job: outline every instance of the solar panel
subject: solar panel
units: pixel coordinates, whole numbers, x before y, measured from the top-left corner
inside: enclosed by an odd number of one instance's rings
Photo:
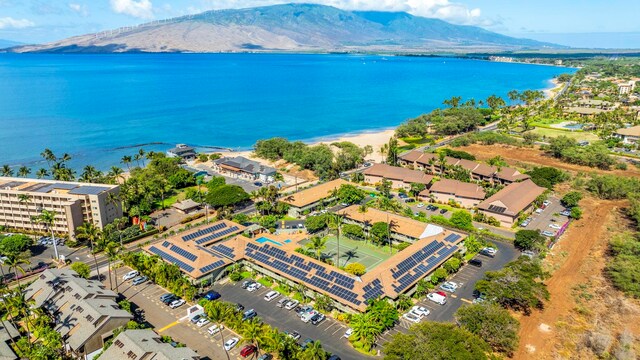
[[[188,241],[207,234],[221,229],[228,226],[227,225],[226,223],[222,222],[222,223],[217,224],[204,229],[199,230],[193,233],[182,236],[183,241]]]
[[[490,211],[492,211],[498,213],[503,213],[505,212],[507,208],[506,207],[502,207],[494,205],[490,205],[488,209]]]
[[[69,191],[69,194],[92,195],[97,195],[105,191],[109,190],[109,188],[107,187],[95,186],[80,186],[75,188],[74,188]],[[60,188],[57,185],[56,188]]]
[[[154,246],[153,245],[150,249],[151,252],[155,254],[160,256],[163,260],[176,264],[179,267],[187,272],[191,272],[195,269],[190,265],[185,263],[181,260],[176,258],[169,254],[159,249]]]
[[[446,241],[450,243],[453,243],[462,237],[461,235],[457,234],[449,234],[448,236],[444,238],[444,241]]]
[[[200,268],[199,271],[202,273],[206,273],[210,271],[225,265],[225,261],[223,260],[218,260],[218,261]]]
[[[172,245],[170,249],[170,250],[179,255],[192,261],[196,261],[197,257],[197,256],[184,249],[178,247],[174,245]]]

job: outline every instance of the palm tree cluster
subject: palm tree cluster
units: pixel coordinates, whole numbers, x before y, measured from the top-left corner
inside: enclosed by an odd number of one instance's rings
[[[302,350],[293,338],[287,334],[262,322],[259,318],[255,318],[250,321],[242,321],[242,311],[236,311],[235,304],[223,301],[209,301],[204,299],[199,302],[204,308],[206,314],[211,321],[219,326],[223,325],[231,329],[240,334],[244,343],[253,345],[257,348],[256,356],[266,352],[267,353],[277,354],[279,358],[284,359],[317,360],[324,360],[328,358],[328,354],[322,347],[320,341],[315,341],[309,344]],[[225,343],[224,331],[218,331],[221,343]],[[230,354],[226,352],[227,359],[230,360]]]
[[[399,320],[399,314],[397,309],[392,304],[385,300],[380,299],[370,301],[370,302],[365,312],[358,314],[352,316],[349,324],[353,331],[349,340],[353,342],[357,342],[362,345],[363,350],[368,352],[374,346],[377,339],[382,333],[393,326]]]
[[[252,191],[250,194],[251,199],[256,202],[256,208],[260,213],[261,215],[268,214],[266,215],[275,214],[285,214],[288,210],[288,205],[284,203],[278,201],[279,193],[278,188],[272,185],[267,187],[261,187],[260,189]]]

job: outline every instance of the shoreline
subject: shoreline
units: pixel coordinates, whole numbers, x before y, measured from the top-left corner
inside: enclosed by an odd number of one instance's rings
[[[543,90],[542,90],[547,100],[552,99],[554,99],[558,92],[562,90],[566,83],[560,82],[556,79],[558,78],[553,78],[549,80],[549,87]]]

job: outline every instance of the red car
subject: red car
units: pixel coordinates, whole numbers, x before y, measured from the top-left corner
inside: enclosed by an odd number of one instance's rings
[[[252,345],[246,345],[245,348],[244,346],[240,352],[240,355],[245,358],[255,353],[257,349],[256,346]]]
[[[435,293],[444,297],[447,297],[447,294],[445,292],[441,291],[438,291]]]

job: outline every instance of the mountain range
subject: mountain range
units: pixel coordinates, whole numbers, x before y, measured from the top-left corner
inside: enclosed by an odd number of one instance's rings
[[[310,4],[286,4],[242,9],[216,10],[97,33],[78,36],[45,44],[14,47],[11,51],[20,52],[281,52],[378,51],[417,52],[452,51],[473,49],[483,51],[552,48],[560,48],[560,45],[510,37],[473,26],[456,25],[437,19],[420,17],[404,12],[348,11],[329,6]]]
[[[0,49],[2,49],[22,45],[22,43],[17,42],[9,40],[1,39],[0,40]]]

